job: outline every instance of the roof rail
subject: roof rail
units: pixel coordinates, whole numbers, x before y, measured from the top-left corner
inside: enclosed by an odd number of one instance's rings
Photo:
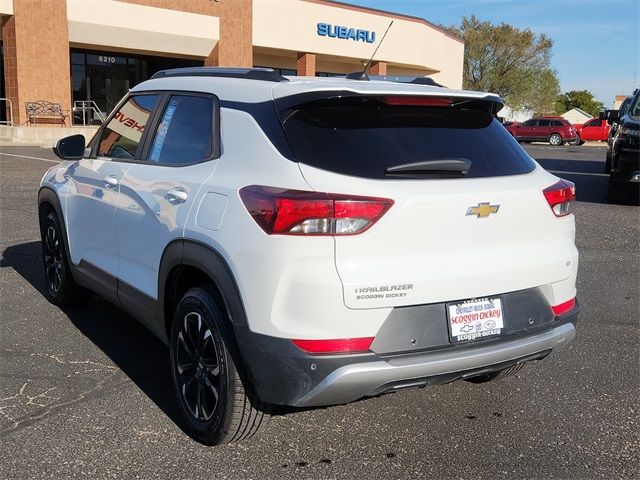
[[[237,68],[215,67],[189,67],[182,68],[163,70],[156,72],[150,79],[173,77],[193,76],[216,77],[222,77],[276,82],[288,81],[288,79],[282,76],[274,70],[270,68]]]

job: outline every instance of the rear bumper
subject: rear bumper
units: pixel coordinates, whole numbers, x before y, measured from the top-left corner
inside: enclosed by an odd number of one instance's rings
[[[549,331],[526,338],[514,340],[494,345],[459,351],[432,353],[410,357],[348,365],[340,368],[331,374],[297,403],[301,406],[315,406],[348,403],[363,397],[380,394],[400,388],[430,384],[429,378],[436,377],[450,376],[449,381],[503,368],[508,364],[542,358],[555,349],[565,346],[574,338],[576,331],[573,323],[566,323]],[[492,366],[500,368],[486,368]]]
[[[494,338],[466,344],[430,347],[425,350],[399,352],[394,349],[379,348],[367,353],[328,355],[304,353],[289,340],[257,334],[242,326],[234,326],[243,359],[252,384],[258,396],[263,402],[300,407],[319,406],[349,403],[363,397],[374,396],[406,387],[439,384],[503,369],[520,362],[542,359],[554,350],[566,346],[575,336],[579,310],[577,303],[573,310],[559,317],[553,317],[533,329],[513,333],[504,338]],[[402,317],[405,329],[411,328],[406,318]],[[393,328],[398,337],[402,335],[398,328]],[[425,327],[426,332],[435,332]]]

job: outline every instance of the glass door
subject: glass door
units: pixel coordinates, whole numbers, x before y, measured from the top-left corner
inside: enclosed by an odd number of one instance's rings
[[[106,116],[107,102],[106,86],[107,74],[107,70],[103,67],[87,65],[87,83],[89,87],[87,94],[87,100],[93,101],[101,112]]]
[[[100,66],[87,65],[87,71],[88,83],[90,87],[88,94],[88,99],[94,101],[102,113],[106,116],[110,113],[120,100],[128,91],[130,87],[129,76],[129,71],[126,66],[117,65],[108,67]]]
[[[126,66],[117,66],[111,68],[109,72],[110,74],[106,79],[105,91],[106,101],[106,115],[108,115],[128,91],[130,87],[129,80],[129,72]]]

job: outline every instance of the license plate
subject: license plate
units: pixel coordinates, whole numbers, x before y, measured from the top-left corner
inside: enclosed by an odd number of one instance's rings
[[[499,335],[504,327],[504,323],[502,306],[500,298],[484,298],[468,300],[457,304],[448,304],[448,314],[450,333],[452,342],[456,342],[469,341],[486,337]]]

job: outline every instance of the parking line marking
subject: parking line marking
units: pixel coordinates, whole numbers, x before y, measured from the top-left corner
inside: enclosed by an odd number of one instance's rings
[[[21,155],[0,152],[0,155],[22,158],[30,159],[39,160],[52,163],[56,163],[57,164],[62,162],[59,160],[54,160],[36,157]]]

